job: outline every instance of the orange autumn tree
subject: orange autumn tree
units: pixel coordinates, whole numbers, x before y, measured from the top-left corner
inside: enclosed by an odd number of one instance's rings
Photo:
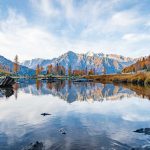
[[[38,64],[37,63],[36,72],[36,76],[37,76],[45,69],[43,67]]]
[[[73,70],[73,73],[72,73],[74,76],[78,76],[87,75],[87,74],[85,70]]]
[[[150,56],[146,57],[144,57],[136,62],[136,63],[124,68],[122,71],[123,73],[127,73],[141,71],[141,70],[150,71]]]
[[[14,73],[16,74],[19,70],[19,66],[18,55],[16,55],[14,59],[13,70]]]
[[[40,68],[39,63],[36,68],[36,75],[37,77],[40,73]]]
[[[53,67],[52,64],[51,64],[47,66],[47,74],[52,74]]]
[[[150,56],[147,56],[149,57],[145,60],[145,64],[148,71],[150,71]]]
[[[47,74],[61,75],[65,75],[66,71],[64,67],[57,64],[56,66],[48,65],[47,68]]]
[[[94,75],[94,69],[90,69],[88,73],[88,75]]]

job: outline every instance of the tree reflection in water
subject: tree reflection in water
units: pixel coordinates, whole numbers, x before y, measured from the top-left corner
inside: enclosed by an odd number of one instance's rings
[[[18,94],[18,90],[20,90],[24,92],[25,93],[30,93],[34,95],[43,95],[50,94],[54,96],[58,96],[60,98],[65,100],[70,103],[77,100],[80,101],[87,101],[91,102],[96,101],[111,100],[115,100],[122,99],[125,97],[139,96],[143,98],[145,98],[145,97],[150,99],[150,92],[149,94],[150,88],[148,87],[144,87],[132,85],[122,84],[123,85],[104,84],[92,82],[84,82],[80,83],[74,82],[70,80],[63,80],[52,82],[47,82],[40,80],[23,80],[18,83],[14,83],[13,88],[10,88],[0,89],[0,97],[4,96],[8,97],[14,94],[14,95],[17,100]]]
[[[84,82],[80,83],[74,82],[70,80],[63,80],[52,82],[45,81],[39,80],[22,80],[18,83],[14,83],[13,89],[10,89],[0,90],[0,95],[1,97],[5,96],[8,97],[14,94],[16,99],[17,99],[18,94],[18,90],[19,90],[25,93],[30,93],[34,95],[46,95],[50,94],[54,96],[57,96],[62,99],[70,103],[78,100],[79,101],[87,101],[91,102],[95,101],[112,100],[120,100],[126,97],[139,96],[144,98],[145,96],[149,98],[150,98],[149,91],[150,88],[146,87],[142,87],[133,85],[122,85],[104,84],[92,82]]]

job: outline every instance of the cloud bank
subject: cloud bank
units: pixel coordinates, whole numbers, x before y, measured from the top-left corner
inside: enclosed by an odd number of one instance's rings
[[[37,57],[50,58],[56,57],[65,52],[70,50],[80,53],[90,51],[108,53],[114,53],[132,57],[138,57],[148,55],[150,44],[149,42],[150,24],[149,20],[150,16],[150,8],[148,0],[144,0],[140,2],[136,0],[131,1],[113,0],[104,1],[100,0],[99,1],[95,0],[65,0],[61,1],[57,0],[24,0],[20,2],[16,0],[10,3],[7,1],[0,1],[0,9],[1,7],[0,16],[0,54],[12,59],[17,53],[21,60],[29,59]]]

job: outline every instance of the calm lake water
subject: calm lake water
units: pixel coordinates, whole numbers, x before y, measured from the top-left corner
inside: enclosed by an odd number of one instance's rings
[[[38,150],[81,150],[85,149],[90,150],[126,150],[135,148],[136,149],[150,149],[150,135],[148,134],[133,132],[134,131],[141,128],[150,128],[150,100],[146,97],[137,95],[135,91],[119,86],[115,86],[111,84],[91,83],[74,83],[70,81],[46,83],[46,81],[24,80],[20,80],[19,83],[14,85],[14,89],[0,89],[0,150],[25,150],[31,148]],[[34,146],[37,140],[40,144],[39,149]],[[48,113],[52,115],[41,116],[41,113]],[[67,134],[62,134],[62,130],[66,133]]]

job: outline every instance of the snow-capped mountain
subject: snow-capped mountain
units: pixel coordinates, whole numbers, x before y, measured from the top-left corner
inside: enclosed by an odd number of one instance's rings
[[[32,69],[22,65],[20,65],[18,74],[23,75],[35,75],[35,70]],[[12,71],[13,66],[13,62],[12,61],[7,59],[4,57],[0,55],[0,64],[4,66],[8,66],[11,70]]]
[[[111,73],[115,73],[120,72],[123,68],[132,64],[137,60],[128,57],[120,56],[122,55],[108,54],[98,53],[88,52],[84,54],[78,54],[71,51],[68,52],[62,55],[57,58],[51,59],[39,59],[41,58],[29,60],[23,62],[22,65],[23,65],[32,69],[36,69],[37,64],[38,64],[46,69],[46,67],[50,64],[54,65],[55,66],[58,64],[65,67],[66,69],[67,70],[70,65],[72,69],[72,70],[79,69],[83,69],[87,68],[88,70],[93,69],[95,69],[95,72],[98,74],[102,74],[102,73],[105,67],[106,71],[106,73],[110,74]]]
[[[22,65],[32,69],[36,69],[37,64],[39,64],[39,65],[44,67],[44,68],[48,67],[46,66],[52,63],[52,60],[46,59],[36,58],[38,59],[27,60],[20,64],[22,64]]]

